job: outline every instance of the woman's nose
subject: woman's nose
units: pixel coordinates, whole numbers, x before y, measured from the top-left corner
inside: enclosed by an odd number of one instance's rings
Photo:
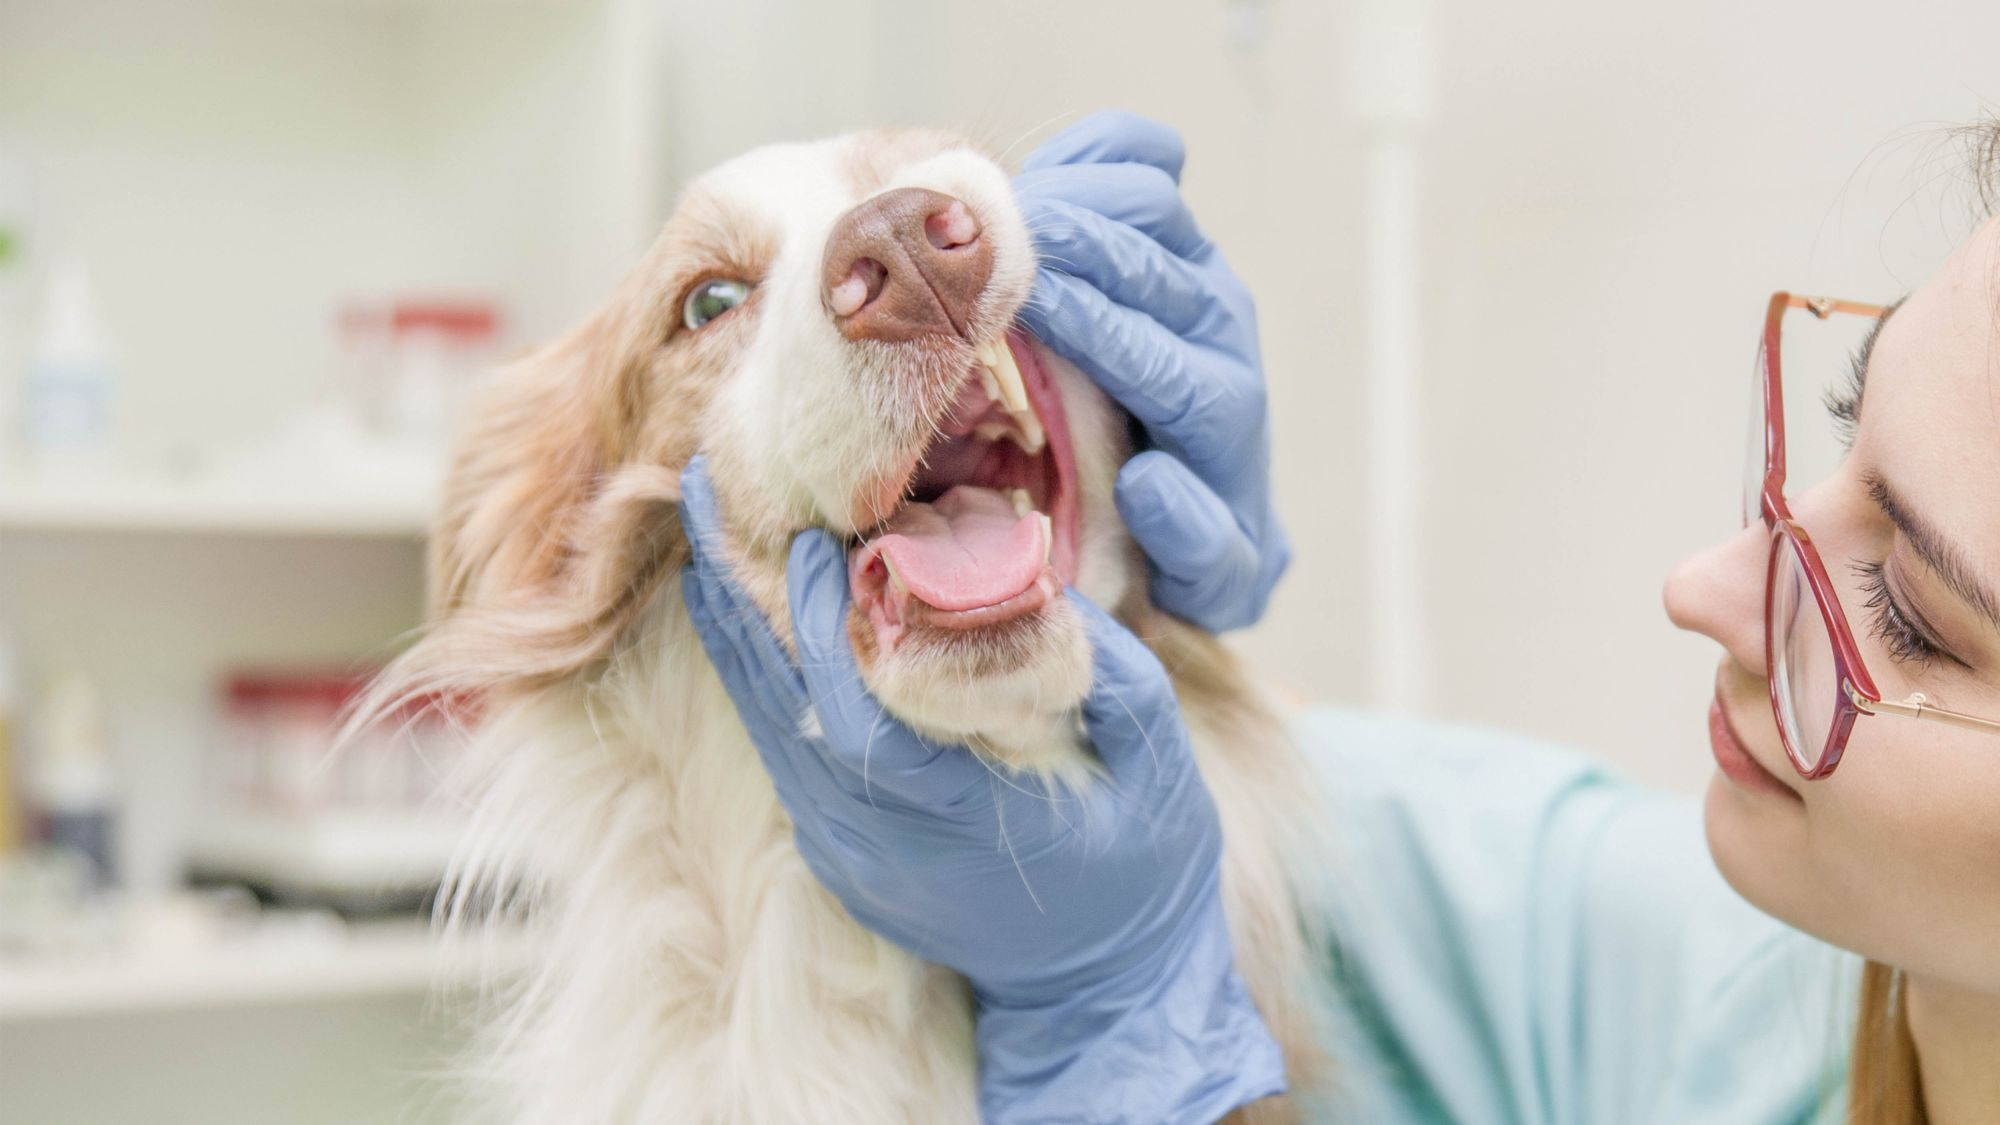
[[[1744,530],[1682,561],[1668,577],[1663,593],[1667,615],[1676,627],[1705,635],[1720,644],[1743,669],[1761,677],[1764,673],[1764,602],[1770,535],[1760,521]]]

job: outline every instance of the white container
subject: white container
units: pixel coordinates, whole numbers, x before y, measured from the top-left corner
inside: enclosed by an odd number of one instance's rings
[[[30,460],[37,470],[59,476],[100,468],[110,454],[116,385],[112,361],[94,291],[83,264],[66,259],[53,270],[44,305],[41,334],[28,366],[22,433]]]

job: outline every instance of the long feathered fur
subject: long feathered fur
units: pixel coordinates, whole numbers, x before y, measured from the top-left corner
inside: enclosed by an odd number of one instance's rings
[[[439,909],[446,930],[472,941],[499,923],[525,930],[533,952],[525,975],[495,982],[466,1074],[479,1119],[523,1122],[942,1123],[976,1121],[971,1003],[963,982],[868,933],[818,885],[793,846],[790,825],[683,608],[674,575],[687,556],[677,516],[678,473],[699,445],[716,453],[718,495],[755,499],[762,466],[738,444],[756,419],[717,423],[721,387],[741,375],[743,338],[717,333],[663,348],[662,297],[723,259],[782,271],[781,238],[695,189],[651,252],[596,317],[507,371],[476,415],[450,475],[432,546],[432,617],[422,637],[381,675],[354,714],[356,726],[430,696],[478,700],[466,764],[472,823]],[[1298,857],[1321,855],[1311,783],[1275,708],[1217,640],[1152,611],[1136,584],[1117,578],[1111,599],[1172,672],[1225,833],[1224,891],[1241,972],[1286,1052],[1295,1088],[1315,1081],[1321,1057],[1312,1020],[1316,917],[1290,878]],[[1106,576],[1135,566],[1108,497],[1120,450],[1116,417],[1067,369],[1088,503],[1108,521],[1086,553]],[[947,143],[930,134],[871,136],[846,141],[873,168],[894,169]],[[744,554],[743,581],[783,630],[782,560]],[[785,318],[783,276],[766,276],[761,316]],[[996,168],[952,156],[951,169],[1001,185]],[[1291,1102],[1255,1106],[1248,1119],[1293,1120]],[[864,438],[850,419],[810,417],[828,433]]]

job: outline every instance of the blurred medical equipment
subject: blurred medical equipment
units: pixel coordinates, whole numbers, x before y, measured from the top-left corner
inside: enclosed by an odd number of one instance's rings
[[[495,302],[482,300],[397,299],[386,301],[353,301],[342,307],[338,317],[340,371],[330,399],[370,436],[435,448],[444,446],[465,397],[497,363],[501,318]]]
[[[67,258],[54,266],[43,298],[40,332],[26,370],[23,433],[29,458],[37,470],[58,475],[102,470],[111,451],[117,380],[97,298],[84,263]]]
[[[1429,0],[1366,0],[1350,6],[1343,71],[1350,110],[1366,125],[1363,159],[1367,348],[1366,368],[1368,525],[1362,538],[1369,558],[1368,641],[1372,703],[1390,711],[1415,712],[1427,697],[1422,543],[1423,458],[1419,400],[1423,378],[1422,136],[1435,113],[1437,49]]]
[[[52,680],[40,710],[40,733],[35,761],[33,795],[47,845],[79,858],[87,865],[92,887],[100,889],[114,884],[117,876],[116,843],[117,784],[108,729],[96,686],[83,670],[68,666]]]
[[[19,742],[22,729],[19,672],[11,638],[0,628],[0,866],[21,849],[25,833],[22,802],[18,789],[20,758]]]
[[[463,713],[433,699],[416,700],[395,717],[336,749],[335,740],[343,712],[369,678],[348,672],[246,670],[231,675],[221,689],[219,729],[204,770],[199,821],[190,848],[190,872],[201,882],[242,883],[272,901],[330,906],[353,915],[416,907],[437,887],[463,825],[449,799],[448,783],[462,741],[453,727]]]

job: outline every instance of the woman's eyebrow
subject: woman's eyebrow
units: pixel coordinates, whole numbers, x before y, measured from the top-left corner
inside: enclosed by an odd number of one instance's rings
[[[2000,602],[1978,578],[1979,571],[1969,563],[1957,544],[1940,533],[1934,525],[1914,512],[1903,497],[1878,473],[1872,472],[1863,477],[1871,497],[1928,566],[1962,602],[1975,610],[1995,628],[2000,630]]]

